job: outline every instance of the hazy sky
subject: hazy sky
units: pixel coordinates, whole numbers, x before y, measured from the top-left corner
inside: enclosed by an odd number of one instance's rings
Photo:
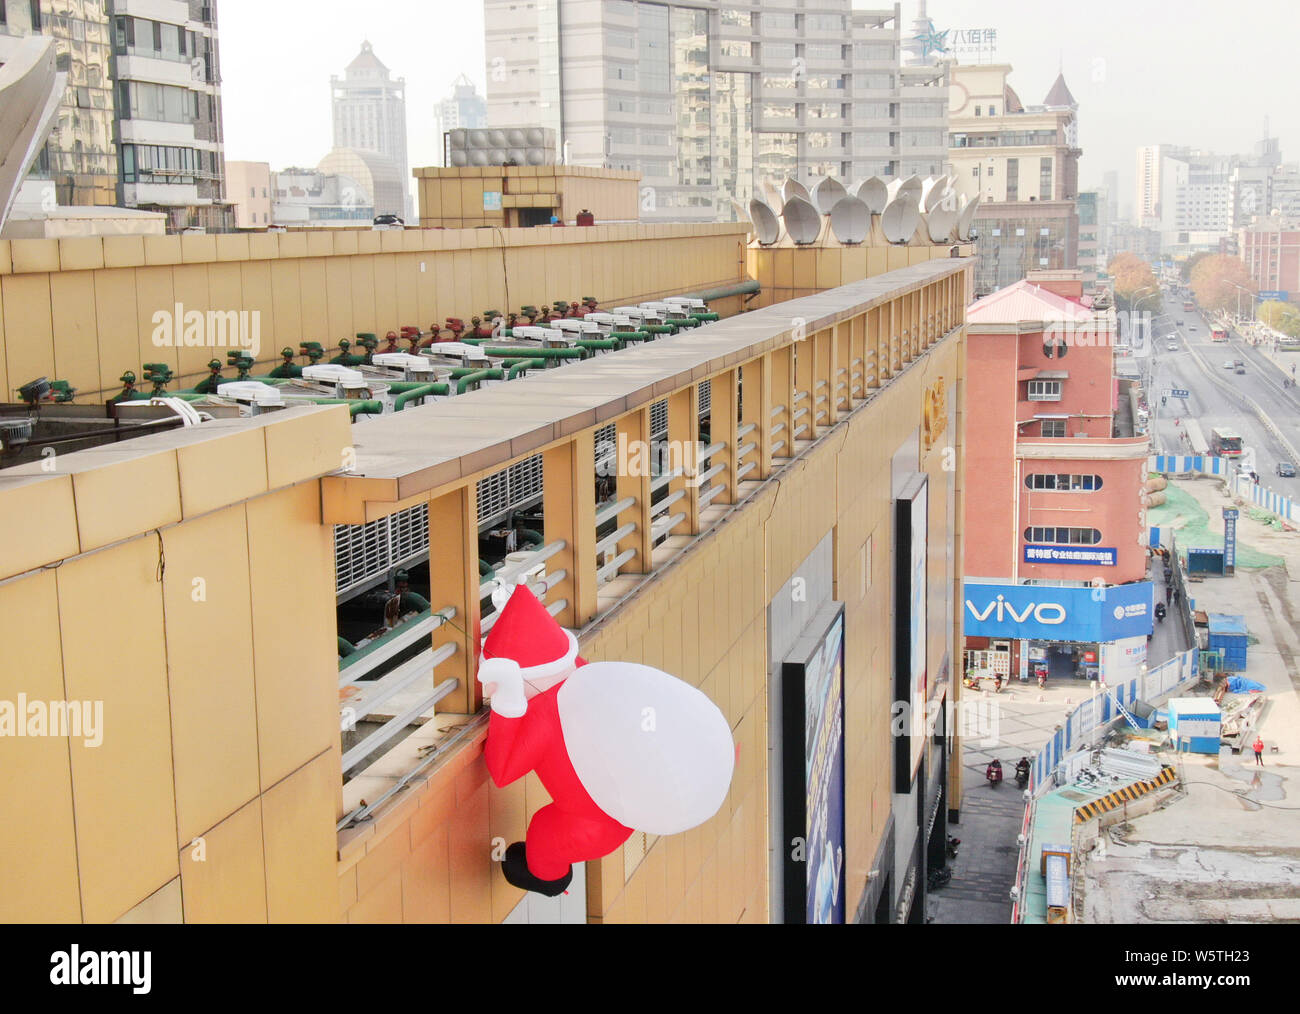
[[[1300,104],[1296,100],[1295,40],[1300,11],[1290,0],[1240,0],[1236,5],[1194,0],[929,0],[929,14],[938,29],[991,28],[998,30],[998,61],[1013,64],[1012,85],[1025,103],[1041,102],[1061,66],[1080,106],[1081,184],[1086,188],[1100,184],[1104,171],[1120,172],[1120,207],[1131,206],[1136,147],[1150,143],[1187,144],[1226,153],[1244,152],[1263,135],[1266,116],[1288,160],[1300,160]],[[328,78],[340,75],[367,38],[382,61],[406,81],[411,166],[436,164],[441,144],[434,131],[433,108],[463,71],[484,90],[483,14],[481,0],[315,0],[308,6],[276,0],[222,0],[219,7],[227,158],[269,161],[274,168],[316,164],[332,146]],[[917,0],[903,2],[904,26],[909,30]],[[854,7],[883,9],[885,0],[854,0]]]

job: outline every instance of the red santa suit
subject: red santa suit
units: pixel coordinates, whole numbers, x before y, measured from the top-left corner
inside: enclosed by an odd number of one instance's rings
[[[573,634],[561,628],[524,585],[513,590],[483,645],[478,677],[493,700],[485,757],[494,784],[504,787],[534,770],[553,800],[533,816],[524,842],[510,845],[502,869],[511,884],[553,896],[562,892],[571,880],[573,863],[599,859],[620,847],[636,829],[672,834],[707,820],[724,801],[735,759],[730,731],[720,712],[702,693],[667,675],[643,666],[582,660]]]

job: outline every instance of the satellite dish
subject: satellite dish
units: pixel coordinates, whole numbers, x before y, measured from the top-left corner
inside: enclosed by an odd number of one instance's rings
[[[927,214],[926,219],[929,236],[933,243],[942,245],[950,242],[952,234],[957,224],[959,215],[957,211],[936,209]]]
[[[888,182],[886,190],[887,194],[887,203],[893,201],[897,196],[902,185],[902,179],[896,177]]]
[[[848,195],[843,185],[836,179],[832,177],[823,177],[814,187],[812,193],[812,202],[820,214],[829,215],[835,206]]]
[[[755,198],[749,202],[748,215],[758,241],[762,246],[768,246],[776,243],[780,239],[781,225],[776,214],[770,206],[762,200]]]
[[[769,208],[774,209],[783,207],[784,201],[779,192],[767,181],[763,181],[761,198],[768,204]]]
[[[819,236],[822,224],[821,219],[812,203],[802,197],[794,196],[787,200],[783,206],[782,215],[786,232],[796,245],[809,245],[815,243]]]
[[[870,231],[872,214],[868,206],[860,198],[846,195],[834,207],[829,214],[830,226],[836,238],[844,245],[856,245],[862,243]]]
[[[974,199],[970,201],[960,213],[957,222],[957,235],[960,240],[965,241],[969,240],[973,229],[976,212],[981,202],[981,197],[977,195]]]
[[[853,194],[864,202],[872,214],[878,215],[882,213],[890,198],[886,184],[879,176],[871,176],[858,185],[857,191]]]
[[[906,194],[910,194],[917,205],[920,206],[922,202],[924,185],[922,180],[918,175],[913,175],[901,181],[898,191],[898,195]]]
[[[888,204],[881,216],[881,227],[886,240],[892,244],[907,243],[914,236],[921,221],[920,210],[914,198],[907,194],[902,194]]]
[[[921,204],[922,208],[927,212],[932,211],[940,205],[949,191],[948,176],[932,177],[925,182]]]
[[[787,202],[794,197],[798,197],[812,204],[811,197],[807,189],[792,176],[786,179],[782,186],[781,191],[782,203]]]

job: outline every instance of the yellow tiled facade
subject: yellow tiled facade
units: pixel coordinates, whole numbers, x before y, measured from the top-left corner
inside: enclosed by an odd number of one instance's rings
[[[12,401],[12,390],[40,377],[65,380],[79,391],[78,402],[102,402],[122,389],[118,379],[128,369],[140,376],[143,363],[167,363],[183,388],[205,377],[210,359],[225,361],[227,347],[156,347],[154,315],[160,311],[257,311],[260,315],[260,364],[278,364],[280,349],[315,340],[330,349],[364,331],[382,336],[407,324],[424,328],[454,316],[466,321],[491,309],[504,312],[592,296],[608,307],[744,281],[744,226],[694,226],[625,224],[576,229],[413,229],[402,231],[330,231],[271,234],[0,240],[0,387]],[[738,312],[739,296],[715,303],[720,313]]]

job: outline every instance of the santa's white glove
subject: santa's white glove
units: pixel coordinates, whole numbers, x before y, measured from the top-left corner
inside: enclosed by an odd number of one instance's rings
[[[517,718],[523,716],[528,708],[521,668],[515,661],[503,658],[487,658],[480,661],[477,678],[483,685],[485,695],[490,697],[492,711],[505,718]]]

